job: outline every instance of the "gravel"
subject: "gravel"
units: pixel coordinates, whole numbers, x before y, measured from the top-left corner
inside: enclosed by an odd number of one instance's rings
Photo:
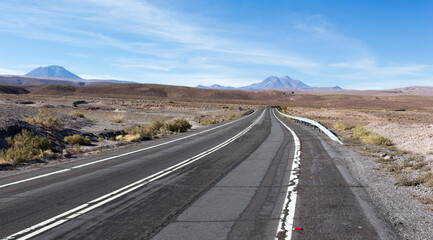
[[[391,176],[387,176],[377,168],[381,165],[374,160],[377,158],[363,156],[349,147],[333,144],[338,151],[341,157],[335,160],[348,167],[353,177],[357,179],[366,189],[373,201],[383,214],[393,225],[403,239],[432,239],[433,233],[433,211],[426,209],[427,205],[420,203],[413,195],[420,195],[428,197],[433,197],[433,193],[432,189],[420,185],[412,187],[400,187],[395,186],[396,180]]]

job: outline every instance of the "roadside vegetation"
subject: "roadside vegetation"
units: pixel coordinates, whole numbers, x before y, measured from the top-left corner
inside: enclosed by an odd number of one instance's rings
[[[80,136],[82,135],[74,134],[76,135],[67,136],[64,138],[64,142],[68,143],[72,145],[80,145],[78,146],[85,145],[90,145],[91,143],[90,139],[86,137]]]
[[[384,146],[391,146],[392,144],[391,140],[385,137],[375,133],[369,131],[363,127],[357,126],[356,127],[342,122],[338,122],[334,123],[333,128],[338,130],[341,131],[348,131],[352,134],[353,138],[360,140],[362,143],[367,144],[377,145]]]
[[[26,122],[33,125],[49,129],[50,130],[58,130],[62,129],[64,125],[63,124],[60,118],[59,118],[50,111],[46,109],[43,109],[36,114],[27,118],[23,119]]]
[[[357,126],[359,127],[354,127],[352,130],[354,135],[352,135],[356,138],[360,139],[363,143],[367,144],[380,145],[384,146],[388,146],[392,145],[392,142],[387,138],[378,134],[374,133],[371,132],[362,127],[361,127]]]
[[[13,137],[9,137],[5,139],[10,148],[7,149],[2,149],[0,152],[0,164],[15,164],[27,161],[31,161],[42,157],[45,155],[52,155],[52,151],[48,149],[51,147],[51,143],[48,139],[43,137],[35,136],[33,132],[24,129]]]
[[[121,113],[117,114],[111,117],[110,120],[112,122],[117,123],[121,123],[125,121],[125,115],[123,114],[119,114]]]
[[[85,115],[83,113],[76,111],[73,112],[68,115],[78,118],[85,118]]]
[[[355,127],[348,124],[346,124],[342,122],[337,122],[332,126],[336,129],[342,131],[350,130],[354,128]]]
[[[178,118],[168,122],[160,121],[153,121],[147,124],[143,125],[137,125],[130,127],[124,128],[124,134],[116,137],[117,142],[118,141],[131,142],[135,142],[152,139],[159,135],[170,134],[175,134],[181,132],[185,132],[193,126],[185,119],[183,118]]]
[[[418,188],[422,186],[429,188],[433,188],[433,175],[431,161],[426,159],[423,155],[397,149],[393,144],[390,139],[375,133],[369,131],[362,127],[357,127],[337,121],[333,126],[334,128],[347,137],[347,141],[364,156],[373,158],[379,164],[376,169],[381,171],[382,173],[395,178],[395,187],[414,187]],[[421,193],[417,193],[412,196],[422,203],[426,205],[425,209],[433,210],[433,199]],[[363,145],[358,145],[360,141]],[[355,147],[360,146],[361,148]]]
[[[247,110],[247,111],[236,114],[230,114],[226,116],[222,117],[214,117],[206,118],[202,120],[200,120],[199,124],[205,126],[205,125],[209,125],[216,124],[221,122],[233,120],[241,117],[245,115],[248,115],[252,113],[254,111],[252,110]]]

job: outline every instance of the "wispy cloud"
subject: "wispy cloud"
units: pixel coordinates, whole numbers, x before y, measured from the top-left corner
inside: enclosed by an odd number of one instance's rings
[[[9,75],[22,75],[26,74],[26,72],[13,69],[4,68],[0,68],[0,74]]]
[[[129,65],[123,65],[120,67],[125,68],[131,68],[148,69],[160,71],[170,71],[171,69],[172,68],[162,66],[150,65],[136,64],[133,64]]]
[[[222,37],[220,28],[213,30],[212,26],[201,26],[188,20],[188,16],[182,14],[161,9],[145,1],[128,0],[124,1],[111,1],[87,0],[79,3],[74,2],[64,8],[58,8],[53,4],[43,5],[47,9],[42,12],[38,6],[15,9],[32,17],[22,19],[18,16],[10,15],[4,18],[2,31],[6,31],[32,38],[60,42],[75,45],[92,47],[107,46],[125,50],[136,54],[153,55],[166,58],[170,57],[176,58],[176,53],[182,56],[185,52],[202,51],[207,51],[229,55],[234,61],[246,63],[274,65],[301,68],[308,68],[317,66],[316,62],[294,55],[278,53],[259,46],[261,43],[246,42]],[[136,41],[127,40],[107,35],[108,29],[138,36]],[[88,22],[96,26],[95,31],[82,30],[82,25]],[[64,9],[82,9],[82,10],[76,10],[73,17],[70,12]],[[72,24],[68,20],[80,20],[82,24]],[[41,15],[41,21],[33,21]]]
[[[96,79],[101,80],[105,79],[114,80],[122,80],[122,78],[121,78],[108,74],[103,75],[105,74],[100,75],[102,74],[96,75],[87,74],[83,74],[78,76],[82,77],[80,78],[87,79]]]
[[[174,85],[185,85],[189,86],[206,85],[211,85],[217,83],[221,85],[228,86],[232,86],[237,87],[249,85],[253,82],[257,82],[259,79],[254,78],[250,78],[239,76],[235,74],[230,73],[212,74],[201,72],[203,73],[190,73],[184,74],[174,73],[176,74],[170,73],[166,74],[154,73],[144,74],[140,77],[146,80],[146,82],[152,83]],[[179,79],[184,80],[180,82]],[[184,84],[187,82],[189,84]]]
[[[354,61],[337,63],[329,64],[330,67],[353,70],[358,70],[354,73],[360,77],[365,77],[365,74],[378,77],[395,76],[428,76],[433,69],[433,66],[425,65],[411,65],[389,66],[379,66],[374,60],[368,59],[360,59],[362,60]],[[360,71],[364,74],[359,74]]]
[[[391,64],[378,56],[362,41],[342,33],[336,25],[327,20],[326,16],[320,15],[296,14],[286,23],[289,27],[285,30],[278,29],[267,32],[263,27],[247,26],[238,26],[241,31],[235,32],[231,23],[224,20],[208,19],[198,13],[182,12],[176,9],[166,9],[159,1],[125,0],[84,0],[80,1],[68,0],[57,2],[52,0],[36,1],[22,1],[18,4],[13,0],[0,1],[0,34],[10,35],[47,42],[53,42],[73,47],[68,56],[80,62],[98,61],[100,65],[110,66],[113,73],[97,77],[108,78],[125,75],[122,79],[136,80],[136,78],[152,81],[163,79],[171,84],[183,78],[188,80],[188,85],[218,83],[228,85],[246,85],[258,80],[266,74],[272,75],[276,72],[285,72],[290,75],[294,72],[318,81],[331,81],[335,79],[340,81],[380,79],[384,81],[406,79],[427,79],[433,68],[426,64],[408,64],[396,62]],[[5,66],[4,73],[23,73],[19,67]],[[264,37],[256,38],[260,34]]]

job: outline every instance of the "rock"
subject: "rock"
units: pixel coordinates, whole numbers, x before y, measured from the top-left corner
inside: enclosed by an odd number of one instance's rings
[[[75,101],[73,102],[73,106],[76,107],[81,104],[87,104],[87,101],[81,100],[77,101]]]
[[[392,158],[392,156],[387,155],[382,158],[385,160],[391,160]]]
[[[69,152],[65,149],[63,149],[63,156],[67,158],[70,158],[71,157],[71,153]]]

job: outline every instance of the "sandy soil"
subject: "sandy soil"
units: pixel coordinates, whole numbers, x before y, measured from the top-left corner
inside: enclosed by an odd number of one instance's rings
[[[194,128],[198,127],[201,120],[211,118],[225,118],[230,114],[239,114],[252,106],[244,105],[165,101],[117,98],[95,98],[44,96],[0,94],[0,149],[7,147],[6,138],[20,132],[22,127],[29,129],[37,135],[49,138],[52,143],[53,156],[42,161],[50,161],[64,157],[64,149],[74,156],[78,156],[121,146],[125,144],[114,141],[115,136],[122,134],[123,129],[135,125],[143,125],[155,120],[169,121],[176,118],[186,118]],[[37,114],[43,110],[47,110],[59,118],[64,126],[59,130],[54,131],[38,127],[27,123],[24,119]],[[78,149],[64,142],[64,137],[75,134],[88,137],[92,142],[91,146],[82,146]],[[0,170],[10,170],[20,166],[8,166],[0,165]],[[85,117],[79,117],[73,113],[80,113]],[[77,101],[82,101],[78,105]]]
[[[433,154],[433,111],[396,111],[378,110],[362,109],[364,110],[348,109],[318,108],[312,108],[299,107],[288,109],[288,113],[297,116],[301,116],[316,120],[322,123],[329,128],[338,131],[333,128],[334,123],[341,122],[355,126],[362,126],[371,131],[387,137],[394,143],[396,147],[402,150],[425,155],[431,158]]]
[[[433,124],[424,123],[416,124],[406,124],[383,122],[373,122],[364,127],[371,131],[387,137],[392,140],[392,141],[399,149],[416,153],[428,155],[430,159],[433,158]]]

